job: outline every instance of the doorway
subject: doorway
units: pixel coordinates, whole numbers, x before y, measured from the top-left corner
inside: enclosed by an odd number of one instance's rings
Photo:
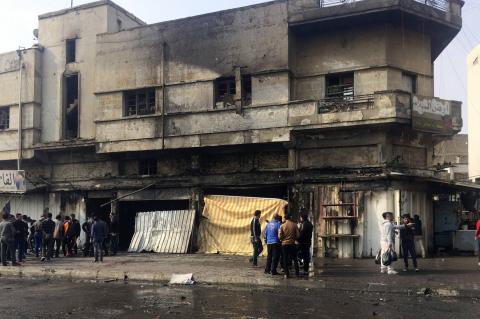
[[[112,199],[108,198],[87,198],[85,203],[86,205],[86,217],[92,217],[96,215],[101,219],[104,221],[108,221],[110,212],[111,210],[111,205],[106,205],[102,207],[105,203],[107,203]]]

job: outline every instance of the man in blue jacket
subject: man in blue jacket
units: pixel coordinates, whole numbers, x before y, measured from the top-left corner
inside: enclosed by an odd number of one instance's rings
[[[277,268],[280,257],[281,247],[281,243],[279,239],[278,234],[280,226],[280,217],[277,213],[272,220],[266,225],[265,232],[265,237],[267,245],[267,261],[265,270],[265,274],[278,275]]]
[[[91,228],[91,239],[93,243],[95,260],[93,261],[95,262],[99,262],[97,261],[103,262],[103,243],[107,236],[107,228],[106,223],[97,216],[95,216],[94,219],[94,223]]]

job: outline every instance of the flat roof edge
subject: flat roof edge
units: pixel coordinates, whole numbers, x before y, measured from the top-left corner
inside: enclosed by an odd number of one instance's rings
[[[150,27],[163,26],[163,25],[167,26],[171,24],[176,23],[183,22],[200,18],[206,17],[211,15],[224,14],[237,11],[270,6],[274,4],[286,3],[287,0],[271,0],[269,1],[243,6],[227,9],[216,11],[195,15],[174,19],[167,20],[153,23],[149,24],[146,23],[140,26],[136,26],[131,28],[129,28],[116,32],[105,32],[97,34],[97,36],[109,35],[124,32],[132,31],[136,29]]]
[[[121,11],[126,15],[137,22],[142,25],[146,25],[147,23],[136,16],[132,13],[110,0],[100,0],[98,1],[92,2],[84,4],[70,8],[67,8],[39,15],[38,18],[40,20],[62,15],[75,11],[84,10],[101,6],[108,5],[113,7]]]

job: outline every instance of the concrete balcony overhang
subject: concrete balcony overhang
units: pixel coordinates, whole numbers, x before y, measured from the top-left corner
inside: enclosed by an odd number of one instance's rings
[[[324,101],[293,101],[285,104],[249,106],[243,109],[241,113],[234,109],[211,110],[182,113],[171,113],[164,116],[157,115],[96,121],[97,153],[113,153],[170,149],[181,149],[239,145],[279,143],[292,142],[292,132],[303,130],[315,130],[386,124],[413,125],[413,129],[432,133],[448,135],[454,134],[461,129],[461,115],[459,102],[413,96],[409,93],[400,91],[384,91],[368,96],[345,101],[329,101],[326,105]]]
[[[460,0],[442,0],[445,4],[445,9],[441,9],[418,0],[358,0],[342,4],[324,7],[319,6],[320,1],[309,1],[315,5],[289,5],[289,25],[292,30],[301,32],[310,31],[324,32],[333,29],[358,25],[385,23],[397,23],[415,31],[428,34],[432,40],[432,55],[433,61],[461,30],[462,22],[461,10],[464,2]]]

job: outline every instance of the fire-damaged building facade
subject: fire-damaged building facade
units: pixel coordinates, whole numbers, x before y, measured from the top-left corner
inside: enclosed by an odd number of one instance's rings
[[[315,225],[314,246],[317,256],[364,257],[375,255],[379,245],[378,225],[383,211],[418,214],[424,222],[423,232],[428,250],[435,250],[435,209],[439,195],[472,190],[469,185],[454,185],[438,178],[433,162],[435,144],[452,137],[462,129],[461,103],[434,98],[433,62],[460,30],[463,1],[372,0],[350,1],[280,0],[188,18],[148,25],[111,1],[104,0],[39,16],[38,43],[31,48],[0,55],[0,170],[25,171],[26,191],[23,195],[0,194],[0,205],[10,199],[13,210],[39,216],[45,206],[55,213],[75,213],[83,219],[92,214],[117,213],[121,225],[120,244],[126,249],[133,234],[135,213],[141,211],[194,209],[200,224],[205,195],[233,195],[286,199],[291,213],[297,216],[301,208],[308,211]]]

